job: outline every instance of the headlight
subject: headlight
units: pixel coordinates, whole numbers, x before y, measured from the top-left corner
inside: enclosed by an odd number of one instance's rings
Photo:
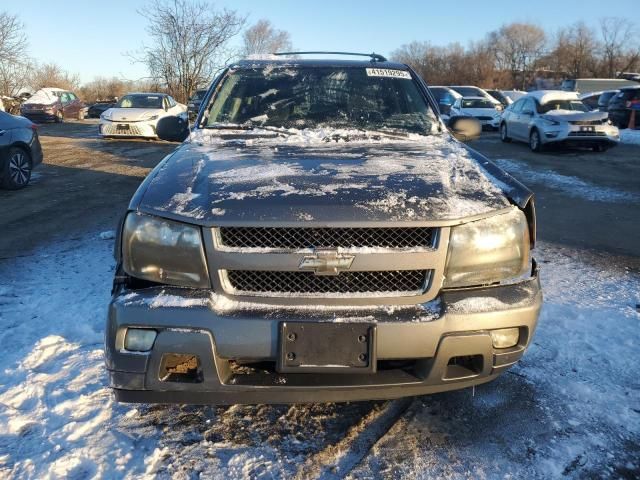
[[[152,116],[145,119],[147,120],[157,120],[159,117],[159,115],[154,115]]]
[[[503,106],[501,105],[495,105],[495,107],[496,111],[501,112],[503,110]]]
[[[122,236],[122,248],[123,268],[130,276],[159,283],[200,288],[208,288],[210,284],[206,264],[200,229],[191,225],[135,213],[130,213],[125,220]]]
[[[560,122],[558,121],[545,118],[543,119],[542,120],[543,124],[549,126],[555,126],[560,125]]]
[[[106,120],[111,120],[111,113],[109,112],[105,112],[100,115],[100,117],[101,119]]]
[[[494,216],[489,218],[452,227],[450,237],[444,287],[450,287],[484,285],[519,276],[525,272],[529,264],[530,242],[527,221],[523,212],[515,207],[511,212]]]

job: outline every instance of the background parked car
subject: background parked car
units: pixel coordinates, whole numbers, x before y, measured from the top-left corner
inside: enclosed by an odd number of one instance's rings
[[[25,187],[30,181],[32,169],[42,162],[43,155],[37,132],[36,127],[30,120],[4,112],[0,112],[0,186],[7,189],[15,190]]]
[[[451,109],[451,117],[456,115],[465,116],[470,116],[476,118],[481,124],[483,129],[491,128],[498,129],[501,117],[501,110],[496,110],[496,104],[483,97],[464,97],[456,99]]]
[[[438,103],[440,111],[442,115],[449,115],[451,107],[457,98],[463,97],[460,94],[448,87],[442,86],[430,86],[429,89],[435,98]]]
[[[206,88],[205,90],[198,90],[189,98],[187,106],[189,118],[190,120],[195,119],[199,111],[202,102],[207,92]]]
[[[518,90],[502,90],[501,93],[505,96],[511,99],[512,103],[516,101],[525,95],[526,95],[527,92],[522,91]]]
[[[150,92],[152,93],[131,93],[124,96],[120,99],[116,106],[105,111],[100,117],[99,134],[104,137],[134,137],[157,138],[156,129],[157,124],[160,119],[169,116],[182,117],[186,122],[188,118],[186,105],[177,103],[172,97],[166,94]]]
[[[610,123],[606,112],[588,111],[588,107],[580,100],[576,92],[556,91],[546,91],[542,90],[529,93],[506,109],[502,116],[500,127],[501,140],[506,143],[513,139],[528,142],[532,151],[539,152],[548,144],[552,143],[591,147],[595,150],[602,151],[617,144],[619,140],[619,130]]]
[[[618,90],[608,90],[603,92],[598,99],[598,110],[600,111],[607,112],[609,103],[612,98],[620,91]]]
[[[585,93],[579,95],[579,99],[591,110],[599,110],[598,103],[599,99],[603,92],[604,91],[598,91]]]
[[[630,120],[632,102],[636,101],[640,101],[640,86],[634,87],[622,88],[619,92],[611,98],[608,107],[609,118],[613,124],[620,128],[627,128]]]
[[[510,105],[513,101],[510,97],[506,95],[500,90],[490,89],[492,90],[486,90],[492,97],[500,102],[505,108]]]
[[[500,101],[497,100],[488,93],[488,92],[481,88],[474,86],[450,86],[449,88],[453,90],[463,97],[483,97],[489,100],[495,104],[500,106]]]
[[[48,121],[61,122],[66,118],[71,118],[84,119],[87,110],[86,106],[74,93],[57,88],[44,88],[39,90],[23,103],[20,110],[21,115],[35,122],[43,122]]]
[[[99,118],[101,114],[110,108],[115,107],[117,103],[117,99],[109,101],[97,102],[93,104],[88,107],[87,118]]]

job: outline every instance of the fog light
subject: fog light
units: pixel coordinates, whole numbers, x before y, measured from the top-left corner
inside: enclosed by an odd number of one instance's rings
[[[148,329],[129,328],[126,333],[124,343],[125,350],[143,352],[151,350],[157,334],[156,330]]]
[[[506,328],[508,329],[491,330],[491,334],[493,346],[495,348],[507,348],[515,346],[518,342],[519,338],[519,328]]]

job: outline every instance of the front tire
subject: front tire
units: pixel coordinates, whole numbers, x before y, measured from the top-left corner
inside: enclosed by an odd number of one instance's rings
[[[17,190],[26,187],[30,181],[32,169],[32,164],[30,156],[25,150],[13,146],[9,151],[7,159],[4,165],[1,186],[6,189],[13,190]]]
[[[508,143],[512,140],[508,135],[506,123],[501,123],[501,124],[499,128],[501,141],[505,143]]]
[[[540,135],[538,130],[534,128],[531,132],[529,138],[529,144],[531,151],[538,153],[540,153],[543,149]]]

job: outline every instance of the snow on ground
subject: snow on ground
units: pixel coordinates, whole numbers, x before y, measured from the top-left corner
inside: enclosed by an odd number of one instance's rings
[[[622,143],[640,145],[640,130],[620,129],[620,142]]]
[[[542,261],[546,301],[533,345],[520,364],[494,382],[474,389],[417,398],[405,410],[401,401],[297,406],[244,406],[222,407],[115,405],[106,384],[102,350],[103,330],[113,270],[110,235],[97,234],[53,245],[30,256],[0,262],[0,341],[5,359],[0,376],[0,477],[29,478],[197,478],[280,478],[313,476],[334,477],[351,471],[353,479],[383,475],[425,478],[532,478],[622,476],[633,478],[640,470],[640,382],[636,374],[640,319],[635,303],[640,302],[640,272],[608,257],[545,245],[536,254]],[[400,417],[386,434],[386,420]]]
[[[576,177],[563,175],[549,169],[535,169],[523,163],[508,159],[497,159],[492,161],[509,173],[521,179],[527,183],[539,184],[543,184],[562,192],[567,195],[592,201],[609,202],[613,203],[640,202],[640,198],[636,193],[628,192],[622,190],[600,186],[587,182]]]

